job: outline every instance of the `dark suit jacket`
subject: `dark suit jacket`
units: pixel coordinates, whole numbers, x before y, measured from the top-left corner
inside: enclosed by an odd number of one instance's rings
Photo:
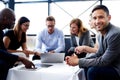
[[[102,67],[106,66],[113,67],[118,73],[120,77],[120,28],[115,26],[111,24],[109,24],[106,28],[106,33],[104,36],[104,40],[103,38],[102,40],[103,36],[102,38],[102,34],[99,33],[98,37],[99,47],[98,51],[97,53],[92,55],[92,56],[80,59],[79,62],[79,67],[89,67],[93,66]]]
[[[18,60],[18,56],[14,55],[11,54],[7,52],[4,46],[3,39],[3,31],[0,30],[0,80],[6,80],[7,75],[9,68],[13,67],[14,63]]]
[[[8,63],[9,65],[13,64],[17,61],[18,57],[19,56],[13,55],[7,52],[4,46],[3,39],[3,33],[4,32],[0,31],[0,61],[2,61],[2,60]]]
[[[90,35],[89,31],[87,31],[84,33],[83,34],[79,39],[79,44],[78,46],[76,40],[75,35],[71,35],[71,47],[68,51],[69,56],[70,55],[74,53],[74,51],[75,47],[84,45],[93,47],[94,45],[94,43],[90,36]],[[87,56],[86,55],[86,53],[82,53],[77,56],[80,58]]]

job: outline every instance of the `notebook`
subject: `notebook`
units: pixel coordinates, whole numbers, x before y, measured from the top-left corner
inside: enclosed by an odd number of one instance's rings
[[[64,61],[65,53],[52,53],[54,54],[46,53],[42,53],[41,56],[41,63],[63,63]]]

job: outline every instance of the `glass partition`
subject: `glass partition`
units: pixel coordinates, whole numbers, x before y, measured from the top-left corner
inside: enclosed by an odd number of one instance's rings
[[[53,15],[55,17],[57,22],[56,23],[56,27],[60,28],[59,29],[63,30],[63,31],[65,35],[69,35],[70,33],[70,29],[69,25],[70,21],[74,18],[78,18],[82,20],[85,27],[89,29],[90,31],[90,26],[88,24],[89,18],[90,12],[91,14],[91,10],[95,5],[99,4],[99,1],[81,1],[77,2],[59,2],[51,3],[51,9],[50,7],[51,15]],[[95,30],[91,30],[94,32],[95,32]]]
[[[111,23],[119,27],[120,27],[120,13],[119,8],[120,4],[120,0],[116,0],[112,1],[113,0],[109,1],[105,0],[104,2],[103,0],[103,4],[107,6],[109,9],[111,16]]]
[[[0,2],[0,10],[4,8],[5,8],[6,5],[1,1]]]
[[[27,34],[35,34],[42,30],[42,29],[46,27],[45,24],[45,20],[48,15],[48,11],[49,11],[50,15],[54,16],[56,20],[56,27],[60,29],[64,32],[64,35],[68,35],[70,34],[69,30],[70,30],[69,24],[72,19],[75,18],[80,18],[83,22],[84,26],[88,28],[90,30],[94,33],[96,33],[97,32],[93,29],[91,30],[89,24],[88,25],[89,19],[89,15],[91,11],[91,10],[95,5],[100,4],[100,1],[98,0],[88,0],[82,1],[84,0],[79,1],[75,0],[70,2],[71,1],[55,0],[51,0],[50,6],[49,6],[47,2],[49,0],[36,0],[32,3],[33,0],[15,0],[15,8],[16,18],[16,22],[21,16],[25,16],[29,18],[31,22],[30,21],[30,26],[28,32],[27,30]],[[110,10],[110,14],[112,15],[111,22],[114,24],[119,26],[120,25],[119,21],[120,13],[117,8],[119,8],[120,1],[118,0],[103,0],[102,3],[103,4],[107,6]],[[0,1],[0,10],[5,7],[7,7],[7,5]],[[24,1],[28,1],[27,2],[31,1],[30,3],[24,3]],[[43,2],[37,2],[35,4],[35,1],[45,1]],[[23,3],[20,3],[21,1]],[[49,8],[51,10],[48,10]],[[17,3],[18,1],[19,3]]]

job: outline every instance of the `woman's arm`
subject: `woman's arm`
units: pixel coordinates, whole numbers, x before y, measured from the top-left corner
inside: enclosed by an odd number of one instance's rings
[[[98,44],[97,43],[93,46],[95,47],[84,46],[84,52],[89,53],[96,53],[98,49]]]
[[[22,45],[22,49],[24,53],[25,53],[28,58],[29,56],[29,54],[35,54],[39,56],[40,56],[40,53],[39,53],[35,51],[28,50],[26,43],[25,41]]]
[[[75,48],[75,52],[80,54],[80,53],[84,52],[89,53],[96,53],[98,49],[98,43],[96,43],[94,47],[84,46],[86,45],[82,46],[79,46]]]
[[[31,51],[27,50],[27,46],[25,41],[24,44],[23,42],[21,46],[24,53],[25,53],[28,58],[29,56],[29,54],[33,53]]]
[[[3,42],[6,49],[7,49],[10,43],[10,38],[6,36],[3,38]]]
[[[4,45],[8,52],[12,53],[15,52],[24,52],[21,50],[14,50],[8,49],[8,47],[11,41],[9,37],[5,36],[3,39],[3,41]]]

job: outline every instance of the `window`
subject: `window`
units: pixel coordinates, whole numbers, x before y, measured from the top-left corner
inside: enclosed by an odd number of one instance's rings
[[[103,4],[107,6],[109,9],[111,16],[111,23],[119,27],[120,27],[120,13],[119,8],[120,4],[119,6],[120,2],[120,0],[116,0],[114,1],[103,1]]]
[[[99,1],[76,1],[78,2],[73,1],[71,2],[52,2],[50,5],[50,15],[54,16],[56,20],[56,27],[62,30],[63,31],[65,35],[69,35],[70,34],[69,29],[70,31],[69,24],[73,17],[74,18],[80,18],[83,22],[85,26],[89,29],[91,28],[89,27],[88,23],[90,11],[94,5],[99,4]],[[25,16],[29,18],[31,22],[30,21],[30,26],[28,32],[27,30],[27,34],[35,34],[41,30],[46,27],[45,22],[45,20],[48,14],[48,6],[47,2],[45,3],[29,3],[15,4],[15,13],[17,14],[16,17],[17,19],[22,16]]]
[[[6,5],[1,1],[0,2],[0,10],[4,8],[5,8]]]
[[[48,8],[47,3],[28,3],[30,4],[26,3],[22,3],[24,4],[15,4],[15,11],[16,17],[16,21],[18,21],[18,20],[21,16],[25,16],[30,19],[30,26],[27,32],[27,34],[35,34],[42,30],[45,26],[45,20],[48,14],[47,15],[48,11]]]
[[[50,15],[54,16],[56,20],[56,27],[60,29],[64,32],[65,35],[69,35],[70,34],[69,29],[70,31],[69,25],[70,21],[74,18],[80,18],[83,22],[83,23],[85,26],[86,27],[93,32],[95,33],[97,32],[93,29],[91,30],[89,25],[88,23],[89,19],[89,15],[91,11],[92,8],[96,5],[100,4],[100,1],[98,0],[97,1],[95,0],[91,1],[93,0],[87,1],[70,1],[72,2],[66,1],[60,1],[54,2],[55,0],[51,0],[54,1],[51,3],[50,4],[50,8],[49,6],[50,11]],[[48,4],[47,2],[48,0],[15,0],[16,3],[15,6],[16,22],[21,16],[25,16],[29,18],[31,22],[30,21],[30,26],[28,32],[27,30],[27,34],[36,34],[44,28],[46,27],[45,22],[45,20],[48,15]],[[107,1],[109,0],[103,0],[102,3],[108,7],[110,11],[111,16],[112,14],[111,22],[114,24],[119,26],[120,25],[119,21],[120,21],[119,19],[120,15],[118,14],[120,14],[119,10],[114,8],[119,8],[120,1],[118,0],[109,1],[111,0]],[[4,8],[5,7],[7,6],[2,2],[0,0],[0,5],[1,5],[0,9]],[[36,1],[40,1],[39,2],[35,2],[37,3],[34,2]],[[43,1],[45,2],[40,2],[41,1]],[[28,2],[30,1],[30,3]],[[32,3],[33,1],[34,3]],[[20,3],[17,3],[18,2]]]
[[[73,2],[55,2],[54,4],[54,1],[51,5],[51,10],[50,8],[51,12],[51,15],[55,16],[57,22],[56,23],[56,27],[57,27],[63,31],[65,35],[69,35],[70,33],[70,29],[69,25],[70,21],[74,18],[78,18],[81,19],[85,27],[88,27],[86,28],[90,29],[90,26],[88,24],[89,19],[89,15],[91,11],[91,10],[95,5],[99,4],[99,1],[79,1],[75,2],[71,1]],[[95,31],[94,29],[93,33]]]

